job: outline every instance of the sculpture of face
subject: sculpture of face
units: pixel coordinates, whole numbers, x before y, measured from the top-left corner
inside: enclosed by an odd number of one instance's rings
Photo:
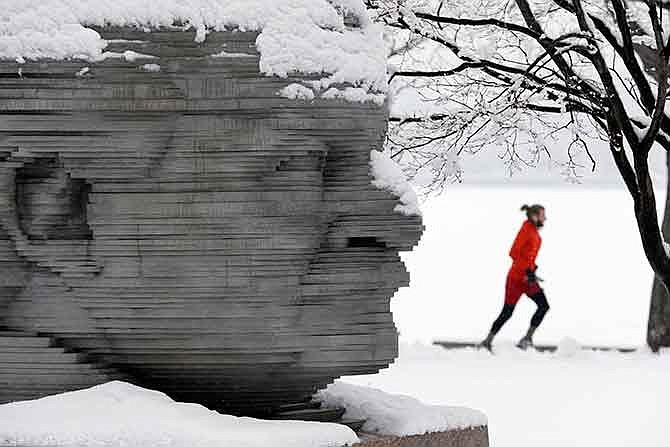
[[[380,147],[386,126],[386,111],[382,107],[318,99],[310,102],[282,98],[277,92],[285,85],[305,79],[274,79],[260,74],[253,33],[212,33],[203,45],[194,44],[192,33],[174,31],[144,33],[128,29],[105,29],[100,32],[114,43],[112,50],[131,50],[156,57],[118,59],[88,65],[74,61],[23,64],[21,74],[0,79],[0,94],[8,99],[0,109],[0,316],[10,328],[37,330],[129,373],[139,382],[179,398],[250,414],[303,400],[338,376],[377,372],[397,356],[397,336],[388,302],[397,288],[409,282],[397,251],[410,249],[418,241],[422,226],[419,216],[408,217],[393,211],[398,199],[373,187],[369,175],[370,150]],[[2,64],[5,75],[17,73],[17,65]]]

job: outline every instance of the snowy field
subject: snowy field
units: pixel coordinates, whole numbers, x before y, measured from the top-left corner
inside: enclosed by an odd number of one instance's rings
[[[574,357],[523,352],[509,345],[499,348],[495,357],[482,350],[447,351],[437,347],[402,345],[400,359],[389,369],[377,375],[345,378],[347,382],[381,389],[387,392],[407,394],[432,404],[462,405],[481,410],[488,416],[491,447],[665,447],[669,445],[670,427],[667,422],[666,403],[670,397],[667,379],[670,372],[670,352],[658,357],[648,353],[628,355],[600,353],[579,353]]]
[[[542,233],[544,240],[538,263],[552,309],[535,337],[537,342],[558,342],[569,336],[584,344],[639,346],[644,344],[652,275],[641,250],[632,215],[630,198],[619,188],[559,186],[507,187],[474,187],[453,187],[443,196],[423,206],[427,230],[418,249],[404,258],[412,274],[412,286],[399,292],[393,302],[395,318],[403,340],[399,362],[379,375],[347,378],[348,382],[376,387],[388,392],[408,394],[429,403],[467,406],[484,411],[489,418],[492,447],[644,446],[657,447],[670,445],[670,428],[661,404],[670,398],[667,378],[670,373],[670,352],[659,356],[644,352],[632,355],[578,352],[575,356],[518,352],[512,345],[525,331],[535,306],[523,298],[511,322],[500,332],[495,356],[478,350],[448,351],[427,346],[433,339],[478,340],[484,337],[502,304],[503,284],[509,264],[507,252],[523,218],[518,209],[524,202],[539,202],[547,205],[548,222]]]

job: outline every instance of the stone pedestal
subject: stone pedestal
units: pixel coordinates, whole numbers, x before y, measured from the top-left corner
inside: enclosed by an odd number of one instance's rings
[[[474,427],[469,429],[430,433],[422,435],[415,435],[402,437],[392,436],[383,436],[361,433],[359,436],[362,442],[354,447],[489,447],[488,432],[487,427]]]

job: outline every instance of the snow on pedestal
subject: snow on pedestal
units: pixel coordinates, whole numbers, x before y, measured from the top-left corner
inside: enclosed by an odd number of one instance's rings
[[[236,417],[209,410],[200,405],[176,402],[163,393],[146,389],[120,381],[113,382],[79,391],[65,393],[40,399],[0,405],[0,445],[63,446],[79,445],[110,446],[215,446],[231,445],[249,447],[264,447],[274,445],[284,447],[332,447],[357,444],[360,438],[349,428],[341,424],[296,421],[272,421]],[[439,445],[443,447],[454,445],[486,445],[486,415],[468,408],[427,405],[411,397],[388,394],[378,390],[337,382],[317,395],[325,406],[346,407],[345,418],[367,420],[363,430],[377,436],[362,438],[373,445]]]
[[[345,426],[337,424],[291,421],[270,421],[235,417],[218,413],[196,404],[178,403],[162,393],[145,389],[126,383],[117,381],[80,391],[66,393],[37,400],[0,405],[0,445],[61,446],[100,446],[201,447],[208,446],[265,447],[271,446],[292,447],[335,447],[358,442],[358,438],[352,430]]]
[[[342,407],[346,409],[345,418],[366,420],[362,431],[384,435],[406,436],[465,429],[486,426],[488,422],[486,416],[478,411],[463,407],[428,405],[412,397],[401,395],[389,394],[376,389],[348,384],[338,381],[319,393],[317,397],[327,407]]]

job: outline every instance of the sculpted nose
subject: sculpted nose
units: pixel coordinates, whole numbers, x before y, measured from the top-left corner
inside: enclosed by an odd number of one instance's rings
[[[335,333],[342,337],[339,346],[316,350],[312,355],[318,357],[336,354],[340,356],[330,369],[334,374],[349,373],[352,359],[356,358],[357,374],[373,373],[390,364],[397,355],[398,337],[390,307],[391,298],[399,288],[409,285],[409,275],[398,252],[410,250],[417,244],[423,229],[421,217],[405,207],[409,197],[400,197],[394,188],[379,188],[372,170],[370,147],[378,145],[365,134],[357,140],[330,143],[323,174],[324,205],[327,216],[327,229],[317,254],[310,264],[309,272],[302,280],[300,314],[305,315],[315,309],[328,318],[311,319],[309,324],[320,343],[324,333]]]
[[[383,216],[384,225],[380,226],[378,238],[391,247],[395,247],[402,251],[411,250],[419,241],[424,228],[422,222],[419,200],[412,186],[407,180],[405,175],[400,166],[385,153],[374,150],[370,152],[370,173],[371,184],[376,190],[376,208]]]
[[[338,216],[330,228],[331,243],[339,247],[352,247],[387,248],[399,251],[409,251],[418,244],[424,228],[417,197],[399,166],[383,153],[374,151],[356,155],[362,159],[355,164],[351,161],[349,167],[334,166],[335,162],[329,162],[325,177],[327,203],[332,207],[331,211]],[[335,182],[332,177],[338,172],[348,172],[350,183]]]

